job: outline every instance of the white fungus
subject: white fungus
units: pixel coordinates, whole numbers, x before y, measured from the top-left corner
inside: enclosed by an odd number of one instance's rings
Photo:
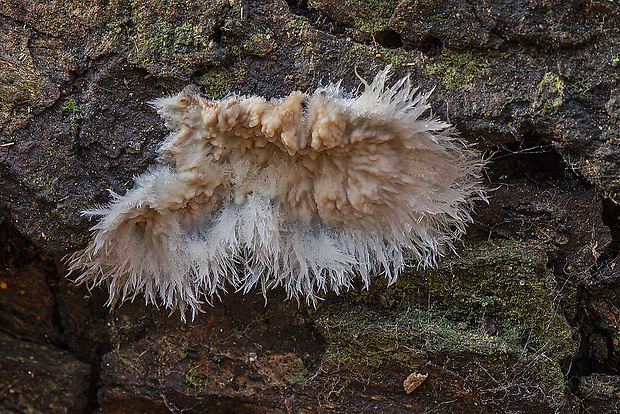
[[[99,218],[88,248],[71,255],[69,271],[80,273],[77,282],[108,286],[110,306],[144,293],[147,303],[161,304],[194,317],[201,305],[228,288],[246,293],[258,284],[265,295],[267,290],[281,285],[290,297],[314,303],[319,293],[349,289],[358,276],[367,288],[372,273],[384,274],[392,284],[407,263],[424,266],[434,265],[437,255],[465,232],[474,198],[484,197],[479,174],[484,163],[480,155],[456,137],[449,124],[424,115],[429,109],[428,94],[418,94],[407,76],[388,88],[389,67],[378,73],[371,84],[363,81],[363,94],[343,93],[339,83],[320,88],[310,95],[295,91],[285,98],[268,101],[263,97],[231,95],[218,102],[206,99],[190,86],[179,94],[153,102],[171,132],[161,147],[161,163],[135,179],[135,186],[123,196],[114,194],[111,204],[84,213]]]

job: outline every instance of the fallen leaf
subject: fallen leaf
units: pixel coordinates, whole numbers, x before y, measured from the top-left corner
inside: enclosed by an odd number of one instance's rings
[[[428,374],[411,373],[404,381],[403,385],[406,392],[409,394],[421,385],[427,378]]]

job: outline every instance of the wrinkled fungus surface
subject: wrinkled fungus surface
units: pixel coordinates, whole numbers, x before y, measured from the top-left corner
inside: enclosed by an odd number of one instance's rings
[[[174,96],[153,102],[171,132],[161,148],[161,163],[136,179],[134,188],[123,196],[115,195],[110,205],[85,212],[99,218],[90,245],[71,257],[71,270],[80,273],[77,281],[108,285],[111,305],[143,293],[147,303],[162,303],[169,308],[196,313],[201,303],[229,287],[246,292],[259,284],[263,291],[282,285],[290,297],[315,302],[318,293],[348,289],[357,275],[368,285],[371,273],[381,272],[393,283],[408,259],[421,266],[433,265],[439,252],[464,233],[474,198],[484,196],[479,180],[482,158],[456,137],[447,123],[423,116],[428,109],[427,94],[418,94],[407,76],[388,88],[389,67],[366,84],[362,94],[345,93],[337,83],[317,90],[311,95],[293,91],[288,97],[269,101],[261,97],[232,95],[219,101],[208,100],[191,87]]]

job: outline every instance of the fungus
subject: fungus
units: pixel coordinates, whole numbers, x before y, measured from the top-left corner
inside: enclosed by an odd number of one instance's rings
[[[338,83],[317,89],[311,96],[297,91],[282,99],[267,100],[256,96],[231,95],[219,101],[208,100],[191,86],[174,96],[155,100],[154,105],[171,132],[161,147],[159,164],[135,179],[135,186],[123,196],[112,193],[113,200],[109,205],[84,212],[99,219],[89,246],[69,257],[70,271],[79,273],[76,282],[108,286],[110,306],[144,293],[146,302],[180,310],[182,319],[189,309],[192,319],[204,301],[209,302],[228,288],[246,293],[258,285],[265,296],[268,289],[282,286],[290,298],[303,299],[314,305],[320,293],[350,289],[358,276],[368,288],[371,274],[380,273],[393,283],[407,262],[423,267],[433,265],[440,254],[465,232],[465,225],[471,221],[472,201],[485,195],[479,179],[484,162],[479,154],[458,138],[448,123],[424,115],[429,109],[428,94],[419,94],[406,77],[387,87],[389,67],[378,73],[371,84],[363,81],[363,93],[345,93]]]

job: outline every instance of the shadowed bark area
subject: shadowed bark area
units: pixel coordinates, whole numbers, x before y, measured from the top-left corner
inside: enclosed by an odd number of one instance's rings
[[[525,1],[433,0],[340,1],[326,0],[108,1],[37,1],[7,0],[0,3],[0,369],[0,412],[116,413],[167,412],[257,413],[356,412],[605,413],[617,411],[620,376],[620,276],[618,268],[620,200],[620,7],[614,1]],[[229,292],[189,324],[138,299],[108,312],[105,291],[74,285],[66,276],[61,257],[86,245],[91,224],[79,213],[110,200],[108,189],[121,194],[133,186],[133,178],[153,164],[167,129],[148,102],[196,83],[208,98],[219,99],[230,93],[279,97],[296,90],[307,92],[336,79],[351,91],[359,84],[354,72],[368,79],[391,63],[395,80],[408,73],[423,92],[434,88],[432,113],[454,124],[463,138],[494,155],[485,175],[491,203],[476,206],[477,214],[465,240],[434,269],[411,269],[390,287],[377,276],[368,291],[359,286],[339,296],[328,294],[315,310],[288,300],[282,290],[270,292],[266,306],[261,292]],[[414,390],[402,384],[412,375],[425,380]]]

